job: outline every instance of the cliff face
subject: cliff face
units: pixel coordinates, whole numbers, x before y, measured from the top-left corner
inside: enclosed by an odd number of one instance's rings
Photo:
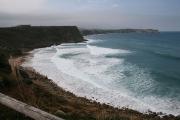
[[[26,49],[30,49],[34,48],[50,46],[51,45],[60,44],[64,42],[80,42],[84,40],[77,27],[75,26],[19,26],[15,27],[5,28],[0,28],[0,48],[7,49],[22,49],[22,48]]]

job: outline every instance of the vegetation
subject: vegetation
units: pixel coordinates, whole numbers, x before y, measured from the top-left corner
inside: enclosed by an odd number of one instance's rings
[[[11,67],[8,62],[8,60],[12,55],[13,57],[22,55],[23,52],[26,51],[41,47],[46,47],[51,45],[60,44],[64,42],[77,42],[84,41],[83,37],[82,36],[76,26],[55,26],[57,27],[51,26],[47,26],[45,27],[41,26],[37,26],[21,25],[21,26],[5,28],[0,28],[0,92],[4,92],[8,90],[11,90],[11,88],[18,87],[19,89],[19,84],[15,79],[11,72]],[[20,114],[12,110],[7,108],[4,106],[0,105],[0,119],[5,119],[3,120],[10,119],[27,119],[27,118]],[[13,91],[12,92],[16,94],[17,90]]]
[[[12,50],[23,50],[49,46],[54,45],[60,44],[64,42],[79,42],[83,41],[83,38],[79,31],[77,27],[73,26],[31,26],[16,26],[18,27],[4,28],[0,28],[0,48],[2,48]]]
[[[114,108],[108,105],[102,104],[92,101],[89,100],[85,98],[75,96],[75,95],[67,91],[65,91],[52,82],[51,80],[44,76],[40,75],[36,72],[32,70],[21,68],[21,70],[25,72],[23,76],[27,76],[22,80],[18,81],[16,81],[16,84],[11,84],[11,86],[5,86],[9,88],[8,89],[6,88],[2,89],[3,93],[15,98],[26,103],[41,109],[55,115],[68,120],[178,120],[179,118],[171,115],[160,118],[156,113],[144,114],[138,112],[133,110],[127,109],[126,108],[122,109]],[[31,79],[32,83],[26,82],[26,81],[27,78]]]
[[[76,42],[85,41],[77,28],[78,27],[72,26],[45,26],[47,27],[39,26],[35,26],[23,25],[19,25],[21,26],[5,28],[0,28],[0,86],[3,86],[10,77],[11,70],[8,60],[10,56],[18,56],[22,55],[23,52],[26,51],[34,49],[34,48],[45,47],[56,44],[60,44],[64,42]]]

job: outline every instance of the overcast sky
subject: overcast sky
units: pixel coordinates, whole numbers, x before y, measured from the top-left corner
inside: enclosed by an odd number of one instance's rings
[[[76,25],[82,28],[115,28],[113,29],[122,28],[153,28],[168,31],[180,31],[180,0],[0,0],[0,27],[8,26],[12,26],[20,24],[43,25],[59,25],[57,26],[66,25]]]

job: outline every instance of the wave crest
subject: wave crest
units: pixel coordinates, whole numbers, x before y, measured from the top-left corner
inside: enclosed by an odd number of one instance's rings
[[[100,47],[89,45],[87,45],[87,47],[89,50],[91,55],[106,55],[121,54],[127,54],[131,52],[127,50],[121,50],[123,49],[119,50],[121,49],[116,49],[106,48]]]

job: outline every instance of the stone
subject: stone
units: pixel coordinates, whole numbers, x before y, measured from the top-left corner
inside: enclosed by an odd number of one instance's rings
[[[66,113],[61,110],[57,110],[55,113],[55,115],[60,116],[66,116]]]

